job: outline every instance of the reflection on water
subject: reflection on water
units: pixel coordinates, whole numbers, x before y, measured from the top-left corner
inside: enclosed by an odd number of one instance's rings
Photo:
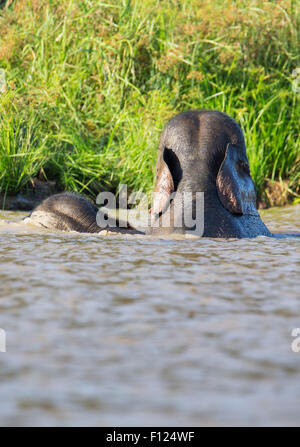
[[[6,330],[7,353],[0,353],[0,425],[9,425],[230,425],[299,424],[300,372],[300,354],[291,351],[292,329],[300,326],[300,239],[277,240],[263,237],[252,240],[163,240],[137,236],[109,236],[51,233],[24,226],[20,221],[22,213],[1,212],[0,217],[0,272],[1,278],[0,301],[0,327]],[[300,206],[266,211],[263,218],[272,230],[299,230]]]

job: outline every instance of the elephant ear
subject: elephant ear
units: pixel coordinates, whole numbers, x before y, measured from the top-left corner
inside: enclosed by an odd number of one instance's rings
[[[176,191],[179,182],[182,176],[182,172],[178,158],[175,153],[172,149],[164,148],[163,155],[163,159],[161,162],[158,173],[154,190],[153,205],[151,213],[155,215],[160,215],[166,211],[170,203],[170,197],[172,193]]]
[[[257,215],[258,213],[256,207],[256,191],[255,186],[250,174],[248,163],[240,160],[238,148],[229,143],[226,150],[225,156],[218,173],[216,181],[218,196],[222,204],[230,213],[238,215]]]

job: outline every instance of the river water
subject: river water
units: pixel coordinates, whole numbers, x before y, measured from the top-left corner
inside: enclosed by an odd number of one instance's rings
[[[158,239],[142,236],[110,236],[69,233],[49,233],[21,223],[24,213],[0,212],[0,327],[6,331],[6,352],[0,352],[0,425],[11,426],[51,425],[60,426],[114,426],[183,425],[187,426],[216,425],[300,425],[300,352],[292,351],[292,329],[300,327],[300,239],[277,240],[263,237],[250,240],[174,239]],[[300,230],[300,205],[263,211],[263,219],[272,230]]]

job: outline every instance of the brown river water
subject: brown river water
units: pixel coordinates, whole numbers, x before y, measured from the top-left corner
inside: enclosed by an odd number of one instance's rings
[[[261,237],[251,240],[175,239],[159,239],[143,236],[110,236],[69,233],[49,233],[21,223],[25,213],[0,212],[0,326],[6,333],[6,352],[0,352],[0,426],[92,426],[123,426],[300,425],[300,352],[292,351],[292,330],[300,327],[300,239],[276,239]],[[263,211],[263,218],[271,230],[300,231],[300,205]]]

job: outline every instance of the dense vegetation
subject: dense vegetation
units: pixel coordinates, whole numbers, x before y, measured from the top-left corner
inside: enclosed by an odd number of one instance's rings
[[[239,122],[245,134],[252,173],[262,198],[267,186],[277,179],[297,202],[300,193],[299,98],[296,69],[300,67],[299,55],[300,3],[296,0],[264,1],[190,0],[181,1],[169,0],[106,0],[8,0],[0,5],[0,70],[0,124],[0,190],[6,194],[21,190],[35,176],[57,180],[63,189],[76,190],[94,196],[102,189],[117,190],[120,183],[125,183],[133,190],[150,191],[153,183],[155,162],[160,132],[167,120],[180,111],[197,108],[217,109],[226,112]]]

